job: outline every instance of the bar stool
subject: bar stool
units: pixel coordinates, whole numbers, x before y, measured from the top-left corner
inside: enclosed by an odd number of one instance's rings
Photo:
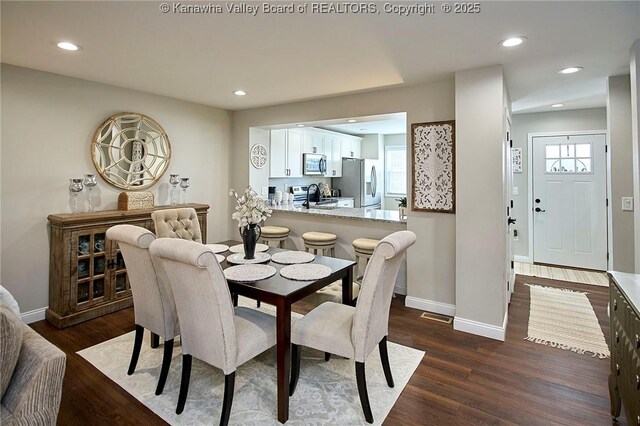
[[[318,254],[318,250],[321,250],[321,255],[325,254],[326,250],[329,250],[330,256],[335,257],[335,244],[337,240],[337,236],[335,234],[320,232],[305,232],[302,236],[304,243],[305,248],[307,252],[311,252],[312,249],[314,254]]]
[[[373,253],[375,248],[380,241],[375,239],[362,238],[358,238],[352,242],[352,246],[354,247],[356,264],[359,270],[360,260],[364,258],[365,266],[365,270],[367,264]],[[360,284],[362,276],[358,277],[356,272],[356,277],[355,281]]]
[[[286,227],[276,226],[263,226],[261,229],[261,241],[269,246],[269,242],[277,242],[280,248],[285,248],[285,243],[290,233],[290,229]]]

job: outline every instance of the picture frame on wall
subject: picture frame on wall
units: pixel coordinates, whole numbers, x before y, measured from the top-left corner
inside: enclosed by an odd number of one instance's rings
[[[412,210],[430,212],[455,213],[455,120],[423,123],[412,123],[411,128],[412,191]]]
[[[523,169],[522,168],[522,148],[511,148],[512,162],[512,172],[517,173],[522,173]]]

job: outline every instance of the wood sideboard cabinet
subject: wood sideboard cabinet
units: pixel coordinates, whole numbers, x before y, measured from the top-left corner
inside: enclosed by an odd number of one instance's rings
[[[609,272],[610,288],[610,319],[611,341],[611,372],[609,378],[609,386],[611,401],[611,413],[614,419],[620,415],[622,405],[626,414],[628,425],[640,425],[640,281],[640,275],[616,272]]]
[[[133,302],[125,263],[116,242],[105,239],[106,232],[109,227],[120,224],[130,224],[146,228],[155,233],[151,213],[155,210],[189,207],[196,209],[204,244],[206,241],[208,204],[187,204],[172,206],[159,206],[149,209],[126,211],[114,210],[75,214],[56,214],[48,216],[50,235],[49,306],[46,312],[46,319],[60,329],[131,306]]]

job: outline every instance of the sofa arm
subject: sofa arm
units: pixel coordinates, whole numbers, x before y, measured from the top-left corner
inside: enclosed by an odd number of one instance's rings
[[[10,418],[2,420],[3,425],[14,424],[19,425],[24,424],[55,425],[60,405],[63,379],[66,366],[66,354],[54,345],[45,339],[28,326],[24,324],[23,342],[17,364],[7,390],[2,399],[3,413],[11,412]]]

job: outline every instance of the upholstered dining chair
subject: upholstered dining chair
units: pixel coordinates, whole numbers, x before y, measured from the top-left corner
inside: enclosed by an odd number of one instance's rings
[[[325,359],[329,360],[329,354],[334,354],[351,359],[355,359],[356,380],[361,403],[367,422],[372,423],[373,419],[367,391],[365,373],[365,362],[371,352],[378,345],[385,377],[389,387],[394,387],[387,350],[388,318],[395,282],[403,256],[408,247],[415,243],[416,237],[412,231],[398,231],[382,239],[376,247],[365,270],[359,295],[355,307],[331,302],[323,303],[292,325],[291,339],[292,343],[292,375],[290,385],[290,396],[294,393],[299,376],[301,356],[301,345],[313,348],[325,352]]]
[[[152,347],[157,347],[157,336],[164,338],[164,349],[161,370],[155,394],[160,395],[163,390],[167,377],[172,357],[174,342],[174,337],[179,335],[179,325],[173,296],[168,283],[156,273],[148,248],[155,239],[154,234],[148,230],[137,226],[125,225],[115,225],[107,230],[106,238],[117,242],[126,266],[134,302],[135,330],[134,346],[127,375],[132,375],[136,367],[142,345],[144,330],[150,330],[152,334]]]
[[[227,282],[220,265],[211,249],[204,245],[189,241],[174,239],[157,239],[150,245],[150,251],[158,268],[166,274],[174,295],[181,326],[181,339],[183,355],[182,377],[176,413],[180,414],[184,409],[189,386],[192,356],[222,370],[225,376],[225,384],[220,425],[227,425],[229,418],[234,394],[235,372],[238,367],[276,344],[276,326],[275,317],[250,308],[233,306]]]
[[[195,209],[191,208],[178,208],[174,209],[157,210],[151,213],[151,216],[155,226],[156,234],[158,238],[178,238],[202,243],[202,238],[200,226]]]

